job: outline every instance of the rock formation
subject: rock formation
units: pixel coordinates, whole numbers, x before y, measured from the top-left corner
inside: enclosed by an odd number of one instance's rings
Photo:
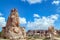
[[[12,9],[11,12],[10,16],[8,18],[6,25],[6,27],[3,27],[2,33],[3,31],[3,37],[6,38],[10,39],[11,40],[23,40],[24,39],[25,40],[26,36],[26,34],[25,29],[20,27],[19,24],[19,18],[18,13],[16,9]]]

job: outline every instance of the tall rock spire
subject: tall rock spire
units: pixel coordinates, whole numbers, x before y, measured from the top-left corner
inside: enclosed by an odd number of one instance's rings
[[[21,40],[25,38],[26,33],[23,27],[22,29],[19,25],[19,18],[18,13],[16,9],[12,9],[11,12],[10,16],[8,18],[6,25],[6,26],[7,27],[3,28],[2,32],[3,30],[3,37],[7,38],[11,40]]]
[[[10,16],[8,17],[7,26],[14,25],[12,26],[17,26],[18,28],[19,24],[19,18],[18,13],[16,9],[12,9],[11,12]]]

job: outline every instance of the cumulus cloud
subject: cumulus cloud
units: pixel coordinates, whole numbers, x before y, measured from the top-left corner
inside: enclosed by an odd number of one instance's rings
[[[37,14],[32,15],[35,17],[41,17]]]
[[[52,4],[59,5],[60,3],[60,1],[58,0],[54,0],[52,3]]]
[[[26,24],[26,19],[23,17],[19,17],[20,24]]]
[[[34,18],[34,21],[32,22],[29,21],[27,24],[28,29],[34,29],[32,30],[39,29],[45,29],[43,30],[48,29],[49,26],[54,25],[55,21],[58,19],[59,15],[57,14],[49,16],[46,16],[48,17],[43,16],[40,18]]]
[[[28,0],[26,1],[30,4],[41,3],[43,1],[41,0]]]
[[[6,22],[4,17],[0,17],[0,27],[5,27],[6,26]]]
[[[23,2],[29,2],[27,3],[32,4],[41,3],[43,1],[47,1],[45,0],[20,0]]]

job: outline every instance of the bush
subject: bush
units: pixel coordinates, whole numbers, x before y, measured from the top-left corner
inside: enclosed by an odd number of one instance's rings
[[[1,36],[1,31],[0,33],[0,38]]]
[[[1,31],[0,34],[0,38],[2,34],[2,33]]]

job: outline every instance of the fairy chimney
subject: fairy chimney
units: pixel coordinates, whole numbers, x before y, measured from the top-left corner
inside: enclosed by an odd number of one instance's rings
[[[27,32],[23,32],[21,27],[19,25],[19,18],[18,13],[16,9],[12,9],[11,12],[10,17],[9,15],[6,25],[5,29],[4,27],[2,31],[3,33],[3,37],[6,38],[10,39],[11,40],[21,40],[25,38],[24,36],[27,36],[22,34]],[[5,31],[4,32],[4,30],[5,30]]]

